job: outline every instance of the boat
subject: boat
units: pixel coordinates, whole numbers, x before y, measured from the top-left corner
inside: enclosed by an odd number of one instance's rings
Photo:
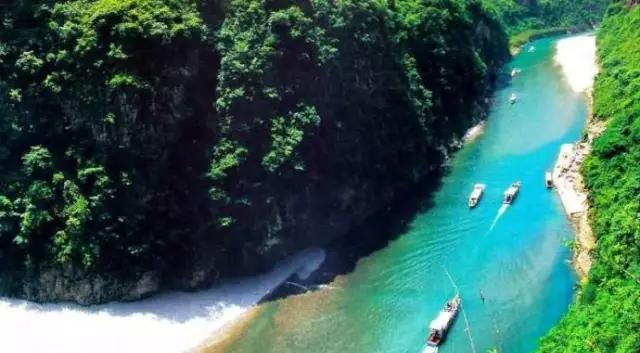
[[[506,204],[512,204],[517,195],[519,191],[521,186],[521,182],[517,181],[518,182],[514,182],[505,192],[504,195],[504,199],[503,203]]]
[[[512,93],[509,100],[511,104],[513,104],[517,101],[517,97],[515,93]]]
[[[475,184],[472,192],[469,198],[468,203],[469,208],[473,208],[476,207],[480,200],[486,187],[486,185],[482,184]]]
[[[529,53],[532,53],[536,51],[536,50],[535,46],[530,46],[528,50]]]
[[[456,317],[461,305],[461,301],[460,297],[457,293],[452,299],[448,301],[435,319],[429,324],[429,334],[427,340],[427,347],[438,347],[444,340],[451,325]]]
[[[553,180],[552,173],[547,171],[545,174],[545,184],[548,189],[554,188],[553,187]]]
[[[511,77],[514,78],[520,73],[520,70],[515,68],[511,71]]]

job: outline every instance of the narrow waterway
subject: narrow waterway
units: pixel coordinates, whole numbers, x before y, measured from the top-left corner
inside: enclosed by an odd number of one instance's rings
[[[565,312],[571,300],[576,279],[569,263],[570,251],[567,244],[573,237],[573,231],[555,194],[544,188],[544,173],[552,167],[560,144],[575,141],[580,137],[588,111],[586,95],[573,91],[554,60],[556,39],[535,41],[535,51],[523,50],[504,70],[509,73],[514,66],[522,70],[511,84],[495,92],[492,110],[483,135],[456,154],[450,170],[433,199],[433,206],[416,215],[408,230],[385,248],[361,260],[353,273],[339,277],[326,289],[265,304],[261,312],[226,350],[230,353],[279,353],[296,352],[341,353],[362,352],[407,353],[420,352],[425,339],[426,326],[454,291],[445,274],[446,267],[459,287],[470,326],[476,352],[484,352],[493,347],[500,347],[505,352],[522,353],[534,350],[538,341]],[[464,321],[459,318],[440,352],[473,352]],[[500,212],[504,190],[515,180],[523,181],[521,193],[513,205]],[[487,184],[486,193],[476,210],[468,210],[466,202],[473,185],[479,182]],[[511,106],[508,99],[513,92],[519,97],[517,103]],[[485,302],[480,299],[480,291],[484,292]]]

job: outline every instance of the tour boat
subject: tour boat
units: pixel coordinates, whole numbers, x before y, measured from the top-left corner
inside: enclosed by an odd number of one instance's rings
[[[511,72],[511,76],[512,78],[516,77],[519,72],[519,70],[514,68]]]
[[[435,319],[429,324],[429,334],[427,340],[427,347],[438,347],[444,340],[446,338],[447,332],[457,315],[461,304],[460,296],[457,293],[452,299],[448,301]]]
[[[510,97],[510,103],[513,104],[517,101],[517,97],[515,93],[512,93]]]
[[[506,204],[512,204],[520,189],[521,185],[522,184],[518,181],[516,182],[515,182],[505,191],[504,195],[504,199],[503,203]]]
[[[554,188],[553,187],[553,182],[552,173],[550,172],[546,172],[545,175],[545,184],[548,189]]]
[[[475,184],[472,192],[469,198],[468,203],[469,208],[473,208],[476,207],[480,200],[482,196],[486,186],[483,184]]]

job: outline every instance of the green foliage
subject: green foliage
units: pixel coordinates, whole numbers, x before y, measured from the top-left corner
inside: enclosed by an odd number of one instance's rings
[[[596,117],[608,121],[608,129],[593,143],[593,152],[584,163],[583,172],[590,192],[593,226],[598,243],[595,253],[595,264],[589,275],[589,280],[582,286],[579,299],[560,323],[542,342],[539,352],[567,352],[628,353],[640,351],[640,254],[640,144],[639,133],[640,119],[640,91],[637,86],[640,75],[640,50],[637,44],[640,37],[640,8],[627,9],[618,4],[610,9],[609,13],[598,32],[598,55],[602,70],[596,81],[594,96],[594,112]]]
[[[72,1],[16,1],[4,6],[0,15],[0,183],[2,190],[0,202],[0,277],[36,271],[47,266],[70,268],[134,277],[136,272],[156,267],[165,262],[157,259],[169,243],[168,236],[160,236],[168,227],[147,217],[156,207],[166,209],[168,191],[166,166],[176,142],[183,133],[181,123],[193,114],[188,107],[194,104],[182,91],[196,79],[190,62],[198,62],[202,45],[208,45],[210,30],[204,23],[194,1],[172,0],[76,0]],[[191,177],[188,163],[194,163],[195,156],[185,160],[185,168],[172,176]],[[192,230],[179,228],[184,233]]]
[[[606,9],[614,0],[584,0],[580,1],[570,0],[549,0],[527,1],[505,0],[492,0],[486,2],[488,6],[499,15],[510,35],[518,35],[523,36],[525,32],[535,33],[539,31],[545,31],[551,28],[558,28],[582,30],[589,29],[599,22]]]
[[[343,1],[315,0],[310,8],[291,1],[272,3],[263,0],[231,1],[226,18],[218,34],[217,47],[222,57],[218,83],[216,106],[221,116],[218,126],[220,136],[214,150],[209,176],[215,181],[210,195],[231,208],[224,208],[236,219],[239,214],[250,214],[247,206],[286,196],[273,192],[282,184],[293,186],[313,182],[309,179],[323,170],[339,170],[355,178],[362,168],[347,160],[362,158],[363,152],[372,157],[370,163],[379,165],[380,174],[397,175],[398,180],[409,180],[410,165],[419,170],[439,159],[437,146],[447,143],[453,135],[460,135],[470,122],[470,118],[481,112],[481,101],[490,77],[506,57],[506,37],[494,15],[487,12],[480,1],[397,1],[392,5],[378,1]],[[247,185],[261,185],[263,192],[247,189]],[[237,224],[251,223],[252,219],[237,219]],[[352,142],[344,143],[340,136],[350,136]],[[477,26],[485,26],[488,32],[477,32]]]
[[[45,148],[41,146],[32,146],[29,152],[25,154],[22,158],[23,165],[23,169],[26,175],[31,176],[35,173],[42,173],[48,171],[52,168],[52,164],[50,152]]]
[[[219,180],[224,179],[227,175],[228,170],[238,166],[242,161],[248,150],[245,148],[238,145],[237,142],[223,139],[216,146],[214,152],[213,162],[210,169],[209,174],[210,177],[215,180]]]
[[[85,234],[87,225],[91,216],[91,206],[89,202],[80,191],[79,187],[71,181],[68,180],[64,182],[63,195],[65,206],[61,214],[65,219],[65,228],[57,231],[53,240],[56,256],[56,261],[63,263],[67,263],[71,261],[77,251],[76,247],[82,247],[82,238]],[[82,258],[84,266],[90,266],[93,260],[89,254]]]
[[[614,0],[544,0],[528,1],[506,0],[485,0],[486,6],[499,15],[501,21],[511,37],[511,48],[517,48],[529,41],[545,36],[573,31],[591,30],[599,23],[603,14],[607,8]]]
[[[433,116],[431,111],[432,105],[432,93],[426,89],[423,80],[418,71],[416,58],[407,53],[403,58],[403,65],[406,73],[409,86],[408,94],[411,103],[418,116],[418,119],[422,128],[426,130],[430,123],[428,119]]]
[[[144,271],[157,270],[168,283],[188,283],[190,270],[231,272],[238,255],[259,257],[264,240],[299,236],[298,225],[326,221],[313,218],[333,212],[352,218],[355,209],[383,207],[398,189],[407,188],[442,162],[441,146],[446,146],[486,110],[485,98],[498,69],[507,57],[508,38],[503,23],[515,32],[521,17],[538,16],[511,1],[455,0],[316,0],[304,1],[282,0],[42,0],[10,2],[0,14],[0,284],[14,281],[13,288],[22,288],[20,281],[48,267],[75,270],[89,277],[98,274],[134,278]],[[345,199],[340,190],[356,185],[367,185],[366,205],[335,209]],[[277,244],[296,247],[314,240],[308,235]],[[273,247],[275,254],[264,254],[271,260],[292,249]],[[559,8],[573,10],[565,0]]]
[[[262,164],[268,171],[273,172],[287,161],[291,159],[297,147],[303,140],[305,130],[310,125],[318,126],[320,123],[320,119],[314,107],[306,106],[299,106],[297,111],[290,113],[287,118],[281,117],[276,117],[272,119],[271,124],[272,124],[270,133],[271,139],[271,147],[262,160]]]
[[[567,27],[551,27],[553,28],[535,29],[528,29],[518,33],[510,38],[510,46],[513,48],[518,48],[530,41],[540,38],[549,36],[562,34],[567,31]]]

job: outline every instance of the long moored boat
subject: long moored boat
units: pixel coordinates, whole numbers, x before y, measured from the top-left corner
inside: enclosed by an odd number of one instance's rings
[[[475,184],[472,192],[469,198],[468,204],[469,208],[473,208],[476,207],[480,200],[486,187],[484,184]]]
[[[444,340],[450,327],[457,315],[461,304],[460,296],[457,293],[452,299],[448,301],[435,319],[429,324],[429,334],[427,340],[427,347],[438,347]]]

